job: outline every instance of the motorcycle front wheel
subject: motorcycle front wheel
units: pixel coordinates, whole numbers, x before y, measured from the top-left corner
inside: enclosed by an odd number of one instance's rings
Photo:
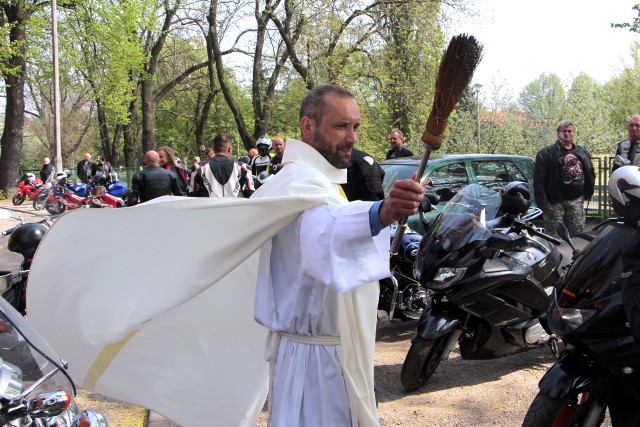
[[[50,213],[48,214],[54,215],[63,213],[66,209],[68,207],[59,201],[55,201],[47,200],[46,202],[45,200],[44,208]]]
[[[445,349],[449,334],[443,336],[434,340],[428,340],[419,336],[415,339],[410,348],[404,361],[401,373],[401,383],[407,391],[414,391],[425,385],[428,380],[433,374],[440,363]]]
[[[36,210],[40,210],[44,209],[47,199],[48,195],[47,194],[43,194],[35,197],[33,201],[33,209]]]
[[[606,408],[599,405],[598,400],[592,392],[575,393],[564,399],[559,399],[551,397],[540,391],[532,402],[523,422],[522,427],[568,427],[573,426],[578,427],[584,425],[587,419],[591,419],[595,417],[596,424],[589,422],[590,425],[601,425],[605,418]]]
[[[24,194],[17,193],[12,197],[12,201],[13,205],[17,206],[22,204],[25,200],[26,199],[26,195]]]

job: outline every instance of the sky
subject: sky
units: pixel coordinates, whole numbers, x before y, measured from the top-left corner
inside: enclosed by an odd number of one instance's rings
[[[474,35],[484,47],[483,58],[476,71],[472,83],[483,84],[480,96],[485,99],[490,95],[489,88],[493,81],[505,83],[515,101],[525,86],[543,73],[558,73],[566,87],[582,71],[603,84],[631,63],[631,46],[634,41],[640,41],[640,37],[627,29],[611,28],[610,23],[630,22],[637,13],[630,8],[640,0],[610,0],[606,1],[586,0],[538,0],[534,1],[512,0],[473,0],[470,4],[477,17],[466,17],[454,14],[446,26],[449,36],[464,33]]]

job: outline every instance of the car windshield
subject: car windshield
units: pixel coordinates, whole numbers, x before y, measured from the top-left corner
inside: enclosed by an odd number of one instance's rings
[[[495,218],[501,201],[500,194],[486,187],[476,184],[472,184],[467,186],[459,192],[445,205],[433,226],[428,234],[440,241],[444,251],[455,251],[472,242],[486,239],[491,235],[491,231],[485,226],[486,222]]]
[[[418,167],[416,164],[382,164],[381,166],[385,173],[383,181],[383,186],[386,195],[395,181],[405,179],[410,179],[414,172],[416,172]]]

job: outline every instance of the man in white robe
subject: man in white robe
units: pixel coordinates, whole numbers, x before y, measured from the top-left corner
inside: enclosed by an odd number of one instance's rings
[[[347,202],[338,185],[346,182],[346,169],[350,163],[360,121],[359,109],[351,93],[340,86],[322,85],[313,89],[303,101],[300,111],[302,141],[288,140],[281,171],[260,187],[252,198],[303,195],[323,196],[327,203],[307,210],[294,221],[279,231],[261,250],[254,311],[256,320],[271,331],[267,352],[270,359],[272,383],[270,394],[271,426],[378,426],[373,389],[373,356],[378,288],[375,281],[389,276],[389,235],[385,227],[403,217],[415,213],[423,195],[422,187],[412,180],[397,181],[385,202]]]

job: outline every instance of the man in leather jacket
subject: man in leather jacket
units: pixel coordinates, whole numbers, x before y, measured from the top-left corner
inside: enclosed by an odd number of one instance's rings
[[[150,150],[145,154],[144,159],[145,166],[142,171],[135,173],[132,179],[132,193],[128,200],[128,205],[131,206],[141,202],[145,202],[152,199],[166,195],[174,195],[183,196],[184,194],[181,189],[178,182],[178,178],[176,174],[159,166],[159,156],[156,151]]]
[[[557,131],[558,139],[555,143],[544,148],[537,153],[535,164],[534,183],[534,192],[537,205],[544,213],[545,228],[548,233],[555,235],[555,223],[560,220],[564,221],[572,236],[583,231],[585,219],[584,214],[584,201],[590,199],[594,193],[595,172],[590,157],[590,153],[583,147],[573,143],[575,132],[575,125],[570,122],[564,121],[559,124]]]
[[[627,139],[616,144],[615,156],[620,156],[625,159],[630,161],[631,165],[640,166],[640,153],[637,153],[637,147],[640,140],[640,115],[634,115],[628,118],[628,139]],[[616,170],[620,165],[615,163],[612,167],[612,172]]]
[[[376,201],[384,199],[383,181],[384,175],[384,171],[376,161],[366,152],[353,148],[352,151],[352,163],[347,169],[347,183],[342,185],[344,191],[349,201],[359,200],[366,201]]]

